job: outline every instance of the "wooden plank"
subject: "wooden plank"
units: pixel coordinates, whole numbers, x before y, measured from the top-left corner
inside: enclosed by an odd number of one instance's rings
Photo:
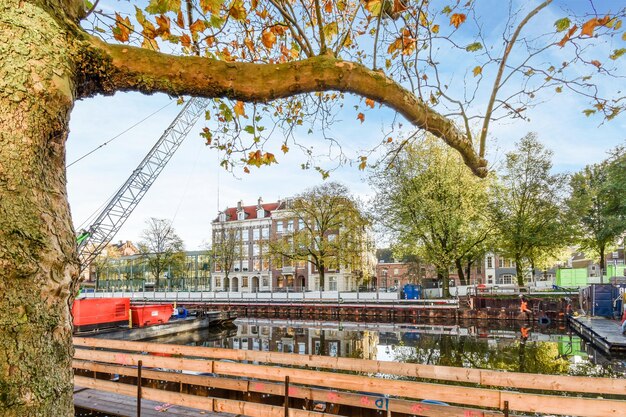
[[[89,410],[95,411],[127,417],[135,417],[137,409],[136,402],[136,398],[124,395],[91,389],[86,389],[74,395],[74,404],[79,407]],[[211,413],[207,414],[205,411],[176,405],[172,405],[166,409],[168,416],[179,417],[191,417],[195,416],[218,417],[233,417],[218,413]],[[165,404],[160,402],[142,399],[142,417],[161,417],[164,415],[162,410]]]
[[[127,365],[134,365],[141,359],[147,367],[162,367],[173,369],[215,373],[261,380],[282,381],[288,375],[293,383],[361,392],[370,392],[401,397],[436,400],[464,405],[501,409],[503,405],[502,395],[510,395],[510,391],[504,391],[407,381],[374,378],[354,375],[267,366],[203,360],[150,356],[112,352],[85,350],[77,350],[75,355],[81,359],[98,360]],[[561,414],[577,415],[581,411],[579,398],[515,393],[517,401],[511,401],[509,405],[511,410],[526,412],[540,410],[545,406],[551,410],[554,403],[558,403]],[[618,415],[612,410],[626,410],[626,401],[593,399],[587,399],[584,404],[597,410],[602,410],[604,416]]]
[[[428,365],[400,363],[347,358],[336,358],[314,355],[304,355],[270,352],[265,352],[160,344],[141,342],[111,341],[83,338],[74,338],[75,346],[96,347],[134,351],[164,353],[205,358],[216,358],[243,361],[252,361],[313,368],[336,369],[366,373],[385,374],[420,378],[473,383],[484,385],[541,390],[555,390],[560,391],[623,395],[626,391],[626,379],[531,374]]]
[[[349,393],[298,386],[292,386],[289,392],[291,397],[378,410],[388,410],[410,414],[419,414],[423,416],[442,417],[502,417],[503,413],[460,407],[422,404],[418,402],[396,399],[385,399],[381,396]],[[202,376],[143,369],[142,374],[145,378],[215,388],[221,388],[244,392],[248,391],[281,396],[284,395],[284,384],[261,381],[247,381],[235,379]],[[73,360],[73,368],[98,372],[131,376],[136,376],[136,369],[122,366]]]
[[[219,412],[244,415],[254,417],[273,417],[284,414],[284,408],[281,406],[274,406],[249,402],[208,397],[204,397],[187,394],[184,394],[150,388],[142,388],[142,395],[145,399],[165,402],[198,409],[205,412]],[[75,376],[75,383],[81,386],[124,395],[131,396],[135,395],[136,391],[136,387],[132,385],[77,376]],[[289,417],[336,417],[336,414],[319,413],[306,410],[293,409],[289,409]]]

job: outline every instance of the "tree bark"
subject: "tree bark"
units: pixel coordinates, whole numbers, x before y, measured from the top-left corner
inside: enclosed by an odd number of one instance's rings
[[[75,239],[71,224],[65,185],[65,142],[67,137],[69,113],[75,99],[72,79],[75,69],[67,42],[67,32],[57,23],[65,17],[51,16],[37,5],[17,0],[4,0],[0,6],[0,109],[0,243],[0,381],[0,416],[70,416],[74,413],[72,404],[73,382],[71,364],[73,354],[70,309],[74,291],[72,283],[77,274],[77,258],[75,252]],[[70,9],[74,2],[58,0],[46,2]]]
[[[520,256],[515,256],[516,268],[516,275],[518,286],[524,286],[524,280],[522,264]]]
[[[467,285],[466,283],[466,279],[463,268],[462,259],[463,258],[458,258],[456,259],[455,260],[455,265],[457,269],[458,273],[459,281],[461,285]]]
[[[600,262],[599,264],[600,268],[601,278],[602,280],[602,275],[605,271],[605,266],[606,268],[605,261],[605,251],[606,245],[603,243],[599,248]]]

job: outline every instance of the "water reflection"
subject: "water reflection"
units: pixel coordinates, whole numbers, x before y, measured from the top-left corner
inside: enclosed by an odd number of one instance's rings
[[[322,355],[473,368],[506,370],[520,372],[614,377],[626,377],[626,358],[606,358],[564,327],[520,325],[496,322],[471,322],[456,326],[432,324],[405,325],[401,324],[354,323],[257,319],[238,319],[232,329],[194,332],[154,339],[155,342],[250,350]]]

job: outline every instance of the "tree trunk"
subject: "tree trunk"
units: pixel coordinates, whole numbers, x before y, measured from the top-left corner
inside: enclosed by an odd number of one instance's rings
[[[524,286],[524,281],[523,270],[522,266],[521,257],[520,257],[516,255],[515,258],[516,266],[516,270],[517,280],[518,286]]]
[[[462,262],[462,258],[459,258],[455,259],[455,265],[457,269],[458,273],[459,281],[461,285],[467,285],[466,283],[466,279]]]
[[[4,0],[0,6],[0,49],[2,56],[0,68],[0,205],[0,332],[0,412],[1,416],[73,416],[73,381],[71,363],[73,353],[70,308],[74,293],[73,277],[77,276],[76,246],[67,201],[65,171],[65,142],[67,137],[69,115],[74,99],[73,75],[77,72],[71,60],[65,31],[58,25],[58,21],[31,3],[15,0]],[[53,2],[46,3],[50,10],[54,10]]]
[[[606,268],[605,261],[605,252],[606,246],[607,245],[603,244],[599,246],[600,264],[599,262],[601,276],[602,278],[602,275],[605,271],[605,266]]]
[[[323,261],[320,261],[317,266],[318,267],[320,282],[320,291],[324,291],[325,289],[325,265]]]
[[[466,281],[465,285],[471,285],[471,267],[473,263],[473,259],[469,259],[467,263],[466,274]]]

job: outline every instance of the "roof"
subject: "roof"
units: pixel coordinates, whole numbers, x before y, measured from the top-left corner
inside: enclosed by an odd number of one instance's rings
[[[261,205],[265,212],[264,218],[267,218],[271,216],[271,212],[280,208],[283,208],[285,202],[278,202],[262,204]],[[258,205],[252,205],[248,206],[243,206],[242,208],[245,213],[245,220],[257,219],[257,213]],[[226,221],[236,221],[238,208],[236,207],[228,207],[224,212],[226,215]],[[219,222],[219,216],[213,221],[215,222]]]

